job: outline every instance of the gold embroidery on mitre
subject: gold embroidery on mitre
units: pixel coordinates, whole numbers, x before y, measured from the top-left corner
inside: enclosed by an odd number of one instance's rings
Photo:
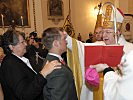
[[[100,15],[97,15],[97,19],[95,29],[102,26],[102,14],[98,14]]]
[[[112,5],[108,5],[106,8],[105,16],[103,24],[104,29],[105,28],[114,28],[114,21],[111,21],[111,16],[113,12],[113,10],[111,6]],[[122,25],[122,23],[118,22],[116,24],[117,29],[120,29]],[[116,17],[116,19],[117,19],[117,18]]]
[[[105,16],[103,24],[104,29],[105,28],[112,28],[114,26],[113,21],[111,21],[112,8],[111,5],[108,5],[106,8]],[[113,25],[113,26],[112,27],[112,25]]]

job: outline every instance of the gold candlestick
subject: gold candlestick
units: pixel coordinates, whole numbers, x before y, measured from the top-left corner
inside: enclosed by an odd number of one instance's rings
[[[21,16],[21,24],[23,28],[24,23],[23,16]]]
[[[21,20],[22,30],[24,33],[24,21],[23,16],[21,16]]]

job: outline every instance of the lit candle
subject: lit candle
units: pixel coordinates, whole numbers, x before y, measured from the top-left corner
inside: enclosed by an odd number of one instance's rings
[[[2,21],[2,25],[4,28],[4,18],[3,14],[1,14]]]
[[[21,21],[22,27],[24,25],[23,16],[21,16]]]

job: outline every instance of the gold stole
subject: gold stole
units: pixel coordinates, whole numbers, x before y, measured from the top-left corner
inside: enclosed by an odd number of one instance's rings
[[[93,91],[93,100],[103,100],[103,79],[104,81],[103,75],[104,74],[100,73],[99,72],[100,82],[98,89],[94,90]]]
[[[68,48],[67,51],[68,65],[71,69],[73,73],[75,80],[76,87],[78,98],[78,100],[80,100],[80,95],[82,87],[82,73],[80,63],[79,57],[77,57],[78,55],[78,47],[75,39],[72,38],[72,50],[71,52]],[[99,88],[94,90],[93,91],[93,100],[103,100],[103,75],[102,74],[98,74],[100,75],[100,81]]]
[[[68,65],[72,71],[74,76],[76,88],[77,92],[78,100],[80,100],[80,95],[82,87],[82,75],[81,68],[80,64],[79,57],[77,57],[78,51],[78,47],[75,39],[72,39],[72,50],[71,52],[68,48],[67,51]]]

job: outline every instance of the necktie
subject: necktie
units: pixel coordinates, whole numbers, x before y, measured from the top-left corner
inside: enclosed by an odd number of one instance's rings
[[[63,59],[59,61],[61,62],[61,63],[65,65],[65,61]]]

